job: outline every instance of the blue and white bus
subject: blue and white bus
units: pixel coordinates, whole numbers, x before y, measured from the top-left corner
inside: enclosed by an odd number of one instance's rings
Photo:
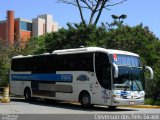
[[[33,97],[60,100],[78,102],[80,102],[83,107],[88,107],[91,105],[104,105],[113,108],[117,106],[126,105],[138,105],[144,103],[144,95],[145,97],[144,87],[145,79],[144,72],[146,68],[150,73],[150,79],[153,79],[153,71],[149,66],[142,67],[139,55],[129,52],[125,51],[108,49],[96,47],[87,47],[85,48],[81,48],[60,50],[56,50],[51,53],[43,54],[40,55],[16,56],[12,58],[10,77],[10,89],[12,94],[17,95],[24,95],[26,100],[31,100]]]

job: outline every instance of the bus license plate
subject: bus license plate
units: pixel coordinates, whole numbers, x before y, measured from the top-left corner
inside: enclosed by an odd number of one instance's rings
[[[128,103],[132,105],[134,104],[136,104],[132,101]]]

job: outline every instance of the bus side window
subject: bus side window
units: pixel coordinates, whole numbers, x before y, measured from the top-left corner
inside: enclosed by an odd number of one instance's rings
[[[99,82],[102,87],[106,89],[111,89],[111,72],[109,63],[109,59],[107,54],[98,52],[99,53],[95,53],[95,65],[96,75]]]
[[[61,55],[57,55],[56,59],[57,59],[56,61],[57,71],[92,71],[93,73],[93,53],[79,53],[81,54],[77,54]]]
[[[84,54],[80,54],[79,57],[79,61],[80,69],[84,71],[89,71],[93,72],[93,53],[82,53]]]

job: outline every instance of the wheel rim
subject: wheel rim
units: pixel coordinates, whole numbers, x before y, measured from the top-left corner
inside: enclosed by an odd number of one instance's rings
[[[89,103],[89,98],[86,96],[84,96],[82,100],[83,104],[86,105]]]
[[[31,95],[29,89],[28,91],[27,89],[26,94],[25,96],[27,100],[31,98],[30,97]]]

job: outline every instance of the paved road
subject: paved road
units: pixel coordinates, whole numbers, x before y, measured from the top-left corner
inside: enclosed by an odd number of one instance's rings
[[[63,102],[58,102],[51,100],[37,100],[30,103],[26,102],[25,101],[23,98],[12,98],[10,103],[0,103],[0,114],[7,114],[5,113],[12,114],[38,114],[41,116],[38,117],[43,118],[40,114],[46,115],[44,114],[49,114],[51,115],[56,114],[56,117],[60,116],[58,117],[64,118],[64,116],[68,116],[65,114],[77,114],[75,115],[77,116],[73,117],[74,115],[67,117],[72,117],[67,119],[73,120],[81,120],[83,116],[84,117],[90,117],[87,119],[89,120],[89,118],[94,119],[100,117],[95,115],[102,114],[108,114],[106,115],[113,114],[117,114],[121,115],[126,114],[160,114],[160,109],[155,109],[147,108],[149,109],[143,108],[135,108],[123,107],[119,107],[115,110],[110,110],[106,107],[102,106],[95,106],[94,108],[90,109],[84,109],[78,104],[74,104]],[[79,117],[77,115],[78,113]],[[58,120],[58,119],[59,118],[55,119]],[[46,117],[45,119],[47,120]],[[25,118],[27,118],[26,116]],[[74,118],[76,117],[76,119]],[[60,115],[57,115],[58,114]],[[159,116],[160,118],[160,115]]]

